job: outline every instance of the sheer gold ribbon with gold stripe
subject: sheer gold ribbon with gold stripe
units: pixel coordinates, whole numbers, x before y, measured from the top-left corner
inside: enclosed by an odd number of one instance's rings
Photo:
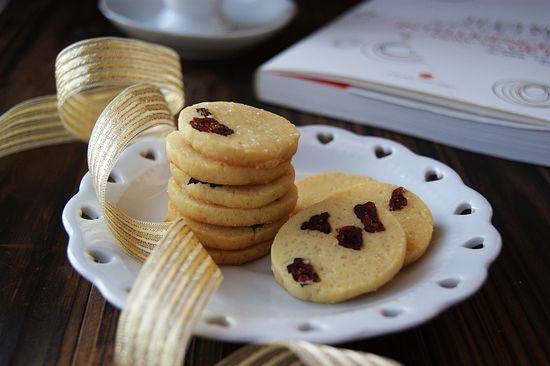
[[[175,129],[173,117],[182,108],[184,99],[180,64],[177,54],[168,48],[135,40],[108,37],[82,41],[68,47],[59,54],[56,63],[57,96],[40,97],[21,103],[0,116],[0,157],[27,149],[80,139],[89,140],[88,163],[98,200],[102,207],[107,224],[114,237],[126,251],[144,263],[122,311],[116,335],[115,360],[118,365],[178,365],[183,362],[187,344],[193,329],[209,299],[221,281],[222,273],[182,219],[171,223],[142,221],[131,217],[106,200],[106,186],[109,175],[123,150],[136,138],[145,133],[165,134]],[[370,354],[303,342],[290,342],[245,347],[219,364],[224,365],[363,365],[394,365],[392,361]]]
[[[159,88],[172,115],[176,114],[182,109],[184,101],[182,74],[178,55],[169,48],[137,40],[111,37],[103,37],[80,41],[69,46],[58,54],[55,65],[57,95],[34,98],[15,106],[0,116],[0,157],[23,150],[77,140],[87,141],[98,117],[108,103],[126,87],[141,83],[148,83]]]

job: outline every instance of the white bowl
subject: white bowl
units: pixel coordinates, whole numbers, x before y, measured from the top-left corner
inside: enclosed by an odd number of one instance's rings
[[[433,241],[426,255],[417,262],[401,271],[391,282],[378,291],[340,304],[317,304],[300,301],[287,293],[276,283],[271,273],[269,257],[238,267],[222,266],[224,280],[210,301],[195,331],[197,335],[232,341],[291,340],[299,339],[325,343],[334,343],[399,331],[427,321],[445,309],[473,294],[484,282],[489,264],[497,257],[501,246],[500,236],[491,223],[492,208],[481,195],[464,185],[459,176],[449,167],[432,159],[416,155],[402,145],[386,139],[359,136],[341,129],[324,126],[300,127],[301,136],[298,151],[293,160],[298,177],[335,170],[372,176],[376,179],[401,185],[417,193],[433,211],[435,228]],[[68,202],[63,213],[63,223],[69,235],[68,256],[74,268],[97,287],[110,303],[121,308],[141,265],[126,254],[113,239],[102,218],[90,177],[87,173],[81,183],[79,192]],[[112,174],[117,183],[108,183],[108,199],[136,217],[152,220],[161,220],[166,211],[166,183],[170,174],[166,160],[164,139],[146,138],[130,146],[122,155]],[[318,138],[319,134],[332,137],[332,141],[324,145]],[[94,221],[81,218],[82,209],[90,216],[99,216]],[[146,151],[154,152],[155,160],[149,160],[142,157]],[[459,215],[466,208],[471,209],[471,214]],[[391,154],[381,158],[383,152]],[[426,177],[439,178],[432,181]]]
[[[104,16],[123,32],[133,37],[166,45],[175,49],[185,58],[200,59],[212,59],[226,57],[269,38],[290,22],[297,12],[297,6],[291,0],[262,0],[260,5],[246,7],[241,4],[223,1],[220,11],[224,12],[225,23],[229,23],[234,27],[227,31],[207,31],[207,29],[186,29],[179,27],[176,22],[166,20],[178,15],[174,11],[165,9],[162,1],[138,0],[100,0],[98,6]]]

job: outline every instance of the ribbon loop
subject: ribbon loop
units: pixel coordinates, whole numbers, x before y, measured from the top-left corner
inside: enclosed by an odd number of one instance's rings
[[[160,90],[151,85],[141,84],[126,88],[107,105],[99,117],[91,133],[88,151],[88,165],[98,200],[103,209],[105,220],[111,232],[121,246],[136,258],[145,262],[134,284],[121,315],[117,331],[115,361],[121,365],[177,365],[183,362],[186,346],[193,328],[208,300],[221,281],[221,271],[187,226],[184,221],[166,222],[150,222],[132,218],[114,205],[106,201],[106,185],[111,171],[124,149],[136,138],[154,128],[165,134],[175,129],[171,113]]]
[[[147,83],[156,86],[163,95],[171,115],[175,115],[183,108],[184,97],[181,67],[177,53],[166,47],[133,39],[110,37],[103,37],[80,41],[69,46],[59,53],[55,65],[57,96],[37,97],[19,104],[0,116],[0,157],[28,149],[78,140],[87,141],[99,115],[111,100],[127,87],[138,84]]]
[[[98,116],[112,99],[128,86],[145,83],[156,86],[162,93],[173,116],[183,107],[184,98],[181,68],[178,55],[169,48],[137,40],[112,37],[103,37],[78,42],[69,46],[59,53],[56,62],[57,107],[61,119],[69,131],[84,141],[88,139]]]
[[[106,201],[106,187],[109,176],[123,150],[138,136],[153,129],[162,130],[164,136],[175,129],[171,113],[160,90],[153,86],[145,84],[130,86],[122,92],[107,105],[99,117],[92,131],[88,148],[88,164],[97,197],[103,209],[107,225],[119,244],[129,253],[139,260],[144,261],[157,243],[164,236],[170,225],[169,223],[155,223],[132,218]]]

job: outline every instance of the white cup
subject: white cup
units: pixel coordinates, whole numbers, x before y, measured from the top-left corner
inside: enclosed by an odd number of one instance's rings
[[[159,26],[168,29],[187,33],[206,34],[211,34],[222,33],[231,30],[232,26],[221,17],[221,4],[220,0],[163,0],[164,9],[159,20]]]

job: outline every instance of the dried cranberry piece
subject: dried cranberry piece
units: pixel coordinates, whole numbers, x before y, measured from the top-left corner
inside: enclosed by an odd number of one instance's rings
[[[211,187],[213,188],[221,186],[222,185],[210,183],[201,181],[197,179],[191,177],[188,182],[187,185],[192,184],[202,183],[203,184],[207,184]]]
[[[407,199],[404,195],[405,191],[403,187],[399,187],[392,191],[392,193],[391,197],[389,201],[389,205],[390,211],[395,211],[403,209],[408,203]]]
[[[302,287],[316,282],[320,282],[320,278],[313,267],[308,260],[301,258],[294,258],[294,262],[287,266],[287,270],[292,276],[295,281],[299,283]]]
[[[363,246],[363,242],[362,231],[360,227],[354,226],[345,226],[337,229],[338,235],[337,234],[338,245],[355,250],[360,250]]]
[[[208,109],[207,108],[203,108],[201,107],[196,109],[197,113],[204,117],[208,117],[208,116],[212,115]]]
[[[191,126],[195,129],[202,132],[206,132],[213,133],[225,136],[231,135],[235,132],[227,126],[219,122],[215,119],[211,117],[206,117],[200,118],[194,117],[190,122]]]
[[[369,201],[364,204],[359,204],[354,207],[354,212],[359,219],[360,219],[364,226],[365,231],[371,233],[383,231],[385,230],[385,228],[378,216],[376,207],[374,202]]]
[[[326,234],[329,234],[331,231],[331,227],[328,219],[330,216],[328,212],[324,212],[318,215],[313,215],[308,221],[301,223],[301,230],[316,230]]]

